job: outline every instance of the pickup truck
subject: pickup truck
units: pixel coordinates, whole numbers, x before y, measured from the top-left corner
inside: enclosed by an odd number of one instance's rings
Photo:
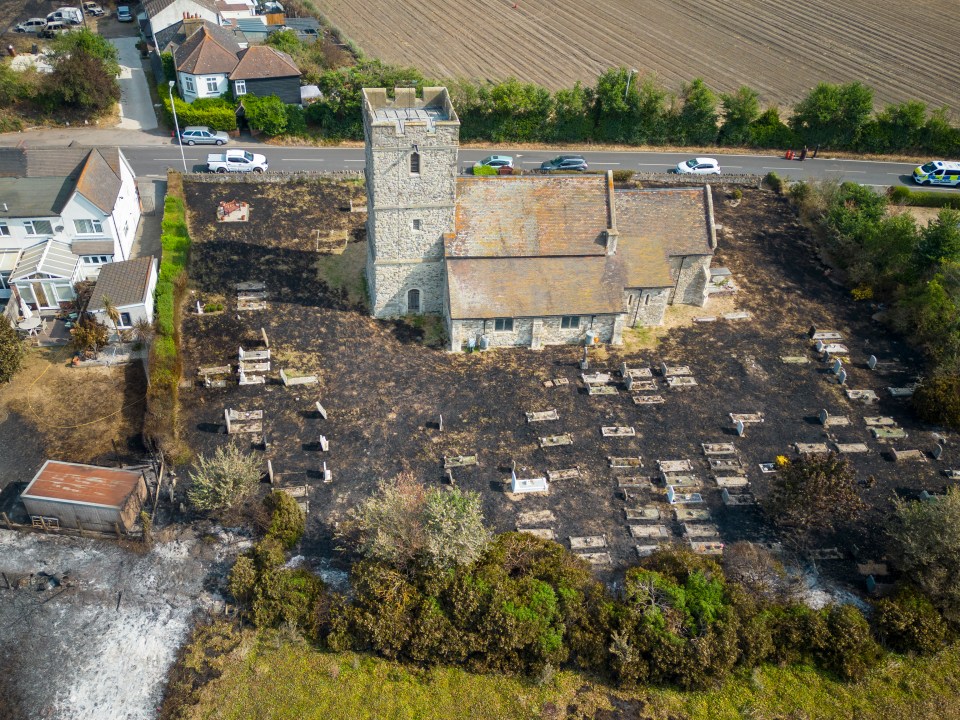
[[[240,149],[235,149],[222,153],[213,153],[208,155],[207,160],[208,171],[221,173],[232,172],[265,172],[268,168],[268,164],[264,155],[256,154]]]

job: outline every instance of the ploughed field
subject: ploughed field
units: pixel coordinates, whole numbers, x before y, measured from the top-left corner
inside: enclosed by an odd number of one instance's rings
[[[386,62],[415,66],[429,77],[498,80],[514,77],[556,89],[581,81],[592,85],[599,73],[619,65],[657,74],[671,91],[698,76],[716,91],[731,91],[744,84],[754,87],[768,103],[794,104],[818,82],[860,81],[874,88],[879,103],[921,100],[934,107],[946,104],[960,113],[960,59],[949,50],[957,45],[951,30],[960,27],[960,3],[937,0],[776,0],[605,0],[596,3],[579,0],[496,0],[422,0],[413,4],[391,0],[317,0],[317,7],[367,53]]]
[[[225,312],[201,315],[188,311],[184,318],[185,380],[181,395],[184,436],[194,451],[207,454],[231,440],[271,461],[278,485],[304,488],[311,507],[307,542],[325,546],[342,514],[373,491],[377,482],[408,468],[429,485],[443,482],[443,457],[476,455],[479,465],[453,470],[458,486],[481,493],[486,518],[499,532],[529,525],[549,529],[565,545],[569,536],[604,536],[614,569],[637,558],[626,511],[644,506],[658,506],[672,542],[683,542],[662,485],[644,485],[644,478],[658,478],[657,460],[689,460],[722,541],[776,539],[757,507],[725,508],[700,443],[733,443],[752,492],[762,498],[770,482],[757,466],[781,455],[797,458],[793,443],[863,443],[865,452],[848,455],[860,479],[876,478],[861,491],[871,508],[853,535],[826,539],[827,545],[843,548],[843,560],[870,558],[877,530],[894,494],[916,497],[920,490],[943,491],[943,469],[956,466],[949,441],[942,461],[932,461],[933,436],[911,418],[907,401],[891,398],[886,387],[908,385],[921,370],[910,353],[870,318],[876,308],[852,301],[814,258],[814,243],[785,201],[767,192],[746,190],[739,208],[731,208],[718,188],[715,216],[724,227],[714,265],[729,267],[738,288],[731,307],[749,316],[672,328],[655,349],[594,351],[591,370],[612,373],[617,395],[587,395],[578,366],[581,348],[570,346],[453,355],[422,345],[423,330],[409,323],[371,320],[358,297],[365,245],[362,214],[348,212],[360,189],[329,183],[262,184],[255,182],[232,184],[185,182],[192,238],[190,281],[200,301],[222,300]],[[633,368],[658,368],[661,362],[688,366],[698,385],[671,389],[655,370],[652,381],[664,404],[636,406],[618,378],[621,360]],[[810,324],[840,332],[849,351],[845,357],[849,387],[874,390],[880,401],[872,406],[849,400],[805,334]],[[236,385],[238,347],[257,348],[261,326],[269,336],[272,358],[265,385]],[[578,467],[578,476],[554,481],[548,495],[513,496],[503,491],[514,461],[521,479]],[[226,434],[224,409],[260,412],[270,445],[263,451],[256,434]],[[240,310],[234,283],[264,281],[269,295],[263,310]],[[865,416],[893,416],[909,436],[891,443],[873,440]],[[223,199],[249,202],[251,223],[216,223],[214,209]],[[350,241],[341,256],[315,244],[316,229],[346,231]],[[197,368],[227,365],[233,368],[223,387],[205,387],[197,379]],[[763,413],[765,421],[736,436],[728,413]],[[317,377],[318,383],[283,387],[278,370]],[[920,449],[925,459],[893,462],[890,449]],[[692,315],[717,315],[731,309],[730,299],[692,311]],[[611,469],[609,457],[639,457],[641,468]],[[849,423],[826,428],[816,419],[821,408]],[[570,434],[571,444],[542,448],[541,437]],[[602,426],[635,428],[630,437],[604,437]],[[525,413],[556,410],[557,419],[528,423]],[[887,363],[873,372],[865,366],[871,353]],[[626,477],[640,484],[626,496],[619,488]],[[543,381],[564,377],[569,384],[547,389]],[[783,363],[781,356],[806,358],[806,364]],[[332,483],[323,482],[322,462],[332,471]],[[329,414],[325,420],[314,409],[319,400]],[[851,565],[833,563],[848,578]]]

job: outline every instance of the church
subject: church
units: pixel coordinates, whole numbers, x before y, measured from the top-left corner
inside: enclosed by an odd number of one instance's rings
[[[415,88],[396,88],[392,99],[383,88],[363,89],[368,247],[366,270],[372,315],[380,319],[427,312],[444,317],[451,352],[475,345],[491,347],[520,346],[538,349],[550,344],[597,342],[621,345],[623,328],[661,324],[668,304],[704,305],[707,299],[711,260],[717,244],[711,187],[615,190],[612,174],[476,176],[458,174],[459,120],[445,87],[427,87],[418,98]]]

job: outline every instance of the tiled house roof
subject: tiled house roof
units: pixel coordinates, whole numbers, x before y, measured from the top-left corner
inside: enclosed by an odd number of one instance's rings
[[[237,65],[237,53],[225,47],[209,28],[204,25],[184,41],[176,51],[174,57],[177,71],[194,75],[217,74],[230,74]]]
[[[238,52],[239,61],[235,68],[230,75],[230,80],[245,80],[286,77],[299,77],[301,72],[289,55],[266,45],[254,45]]]
[[[182,20],[156,33],[156,41],[161,52],[175,52],[191,36],[198,30],[200,26],[205,27],[210,35],[215,39],[225,48],[234,52],[239,52],[241,42],[247,42],[241,31],[236,29],[223,27],[203,19],[198,23],[196,19],[186,21]]]
[[[149,256],[131,260],[106,264],[101,269],[87,307],[89,311],[104,310],[104,297],[108,298],[114,306],[119,308],[144,302],[154,259]]]

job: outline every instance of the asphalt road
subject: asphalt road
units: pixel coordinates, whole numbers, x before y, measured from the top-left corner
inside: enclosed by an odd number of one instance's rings
[[[877,187],[886,187],[899,184],[912,185],[911,174],[916,165],[907,163],[809,158],[804,162],[784,160],[782,156],[762,155],[715,154],[724,173],[764,175],[771,171],[791,180],[842,179]],[[329,148],[279,147],[257,145],[249,149],[265,154],[272,170],[281,171],[304,170],[359,170],[364,165],[364,151],[359,148]],[[593,170],[624,169],[647,172],[667,172],[679,162],[690,158],[690,154],[649,152],[589,152],[582,152]],[[183,167],[178,146],[172,143],[168,146],[132,147],[122,149],[139,176],[165,174],[167,168],[179,169]],[[204,171],[206,155],[218,151],[217,147],[183,147],[187,170]],[[515,164],[526,169],[537,168],[541,162],[557,155],[558,151],[528,151],[512,153]],[[461,169],[468,167],[476,161],[494,152],[509,154],[507,150],[469,150],[460,151]],[[245,147],[241,144],[228,147]]]

